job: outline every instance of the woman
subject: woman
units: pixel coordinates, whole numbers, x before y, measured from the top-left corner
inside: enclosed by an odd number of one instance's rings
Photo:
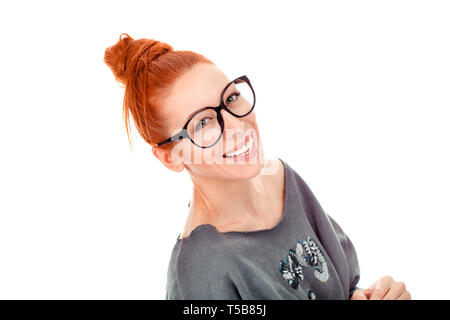
[[[230,81],[218,67],[204,56],[190,51],[176,51],[168,44],[150,39],[135,39],[123,33],[116,44],[106,49],[104,59],[118,80],[125,85],[124,112],[128,138],[130,112],[140,136],[152,146],[152,152],[167,168],[176,172],[187,170],[193,183],[193,194],[184,231],[177,237],[170,260],[167,276],[166,299],[411,299],[403,282],[396,282],[390,277],[383,277],[370,288],[364,289],[356,287],[360,276],[356,252],[351,241],[335,221],[324,211],[307,185],[294,169],[279,158],[268,160],[264,158],[255,112],[256,95],[249,79],[245,74]]]

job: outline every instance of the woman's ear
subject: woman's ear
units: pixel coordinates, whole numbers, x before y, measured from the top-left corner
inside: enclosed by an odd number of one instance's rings
[[[164,150],[158,147],[152,147],[152,152],[155,157],[159,160],[169,169],[176,172],[180,172],[184,170],[184,164],[182,160],[182,157],[176,156],[173,155],[171,151],[167,150]]]

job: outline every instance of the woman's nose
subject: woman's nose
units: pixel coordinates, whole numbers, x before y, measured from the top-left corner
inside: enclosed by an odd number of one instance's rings
[[[224,122],[224,131],[223,133],[225,145],[224,148],[228,150],[235,147],[235,144],[239,143],[240,138],[245,135],[245,128],[244,121],[239,118],[232,115],[228,112],[226,110],[222,110],[222,115]]]
[[[224,129],[225,129],[237,130],[244,129],[245,125],[244,126],[244,121],[240,118],[234,116],[225,110],[221,110],[222,117],[224,121]]]

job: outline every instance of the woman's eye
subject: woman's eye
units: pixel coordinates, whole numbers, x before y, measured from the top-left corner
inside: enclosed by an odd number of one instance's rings
[[[197,124],[195,126],[195,131],[197,131],[202,128],[204,127],[204,125],[208,122],[206,121],[210,119],[209,118],[205,118],[197,122]]]
[[[229,103],[233,102],[237,100],[240,94],[241,93],[237,92],[235,93],[234,93],[227,98],[226,102]]]

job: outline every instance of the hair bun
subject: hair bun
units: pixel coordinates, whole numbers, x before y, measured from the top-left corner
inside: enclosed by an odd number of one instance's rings
[[[126,33],[122,33],[119,38],[119,41],[114,45],[107,48],[104,55],[104,61],[112,71],[117,81],[125,84],[127,79],[133,73],[136,71],[134,67],[141,60],[142,56],[147,64],[161,55],[174,49],[169,45],[153,39],[141,39],[135,40]],[[146,58],[143,54],[147,54]]]

